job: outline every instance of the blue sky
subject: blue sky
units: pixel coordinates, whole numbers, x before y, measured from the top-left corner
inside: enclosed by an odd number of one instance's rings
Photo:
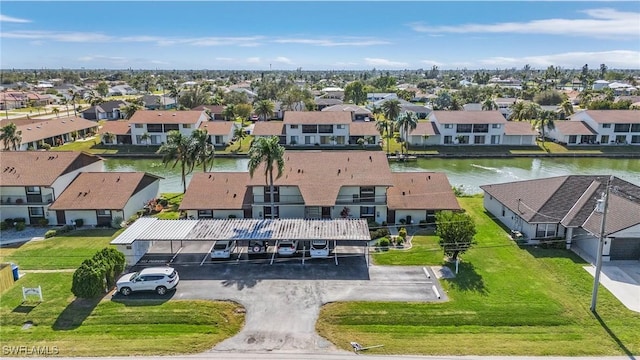
[[[1,67],[6,68],[211,69],[239,69],[262,70],[274,69],[335,70],[364,69],[426,69],[436,65],[443,69],[474,69],[521,68],[526,64],[543,70],[551,65],[577,69],[586,63],[593,69],[604,63],[610,68],[640,69],[640,2],[532,2],[433,2],[429,1],[399,2],[243,2],[117,2],[3,1],[0,9]]]

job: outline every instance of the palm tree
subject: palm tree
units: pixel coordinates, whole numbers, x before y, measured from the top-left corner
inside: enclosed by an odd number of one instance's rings
[[[244,128],[242,127],[236,127],[234,130],[233,135],[239,142],[239,144],[237,150],[240,150],[242,145],[242,140],[247,137],[247,135]]]
[[[555,117],[555,113],[551,111],[538,111],[537,117],[533,120],[532,125],[536,128],[541,132],[543,148],[546,149],[545,144],[545,129],[553,130],[555,127],[554,121]]]
[[[141,109],[142,108],[141,106],[133,102],[120,109],[124,112],[124,113],[127,120],[131,119],[133,115],[134,115],[136,111]]]
[[[209,135],[206,130],[200,129],[195,129],[191,135],[192,140],[193,144],[194,159],[196,163],[195,165],[202,165],[203,169],[203,173],[209,171],[213,163],[215,152],[214,146],[209,142]]]
[[[158,150],[157,153],[163,155],[162,161],[166,166],[171,162],[173,162],[172,168],[179,164],[181,168],[181,177],[183,188],[183,193],[186,193],[186,175],[192,172],[195,165],[195,158],[193,148],[194,148],[192,139],[183,135],[178,130],[173,130],[168,133],[166,143],[162,145]]]
[[[74,116],[77,117],[76,100],[78,99],[79,95],[77,92],[72,89],[70,89],[69,88],[68,93],[70,96],[70,100],[73,106],[74,112]]]
[[[105,132],[102,137],[105,144],[113,144],[116,137],[116,135],[110,132]]]
[[[22,131],[17,130],[17,126],[13,123],[9,123],[0,129],[0,140],[2,140],[4,144],[4,150],[12,150],[17,151],[21,145],[22,137]]]
[[[511,112],[510,117],[509,115],[509,120],[516,121],[520,121],[524,120],[525,104],[525,102],[521,101],[516,101],[515,103],[510,106]]]
[[[95,115],[95,120],[98,121],[99,119],[98,109],[98,105],[102,103],[103,101],[102,97],[97,93],[92,90],[86,95],[86,99],[89,104],[94,107]]]
[[[265,121],[269,120],[273,114],[274,110],[274,103],[269,100],[262,100],[256,103],[255,110],[258,116]]]
[[[172,81],[168,83],[167,88],[170,97],[174,98],[176,107],[178,106],[178,98],[180,94],[180,88]]]
[[[403,130],[403,141],[406,145],[407,153],[408,151],[408,143],[409,129],[414,130],[417,126],[418,120],[415,114],[411,112],[406,112],[397,118],[396,123],[398,128]]]
[[[388,121],[395,122],[400,114],[401,110],[400,102],[396,99],[392,99],[385,102],[382,106],[382,111],[385,117]]]
[[[235,112],[235,106],[234,104],[230,104],[226,106],[225,107],[223,111],[223,116],[226,121],[234,120],[236,115]]]
[[[566,118],[574,113],[573,105],[570,100],[567,99],[563,101],[560,106],[565,116]]]
[[[148,147],[148,142],[151,138],[151,135],[149,133],[145,131],[140,137],[140,141],[143,141]]]
[[[59,113],[60,111],[58,107],[54,107],[53,106],[52,111],[56,116],[58,119],[59,117]]]
[[[271,208],[271,218],[275,218],[274,185],[274,180],[273,176],[274,166],[276,167],[278,172],[276,178],[277,179],[283,175],[284,169],[284,148],[279,143],[279,136],[273,136],[268,138],[264,137],[257,138],[253,143],[249,151],[249,162],[248,166],[250,177],[253,177],[254,173],[262,163],[264,167],[265,182],[267,182],[269,186],[270,196],[269,196]]]
[[[482,110],[489,111],[498,109],[498,107],[494,100],[490,98],[487,98],[482,104]]]
[[[69,117],[69,102],[66,98],[62,97],[60,101],[61,105],[64,105],[66,109],[67,117]]]

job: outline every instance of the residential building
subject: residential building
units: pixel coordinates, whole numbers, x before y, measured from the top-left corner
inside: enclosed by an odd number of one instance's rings
[[[443,145],[456,144],[491,145],[495,145],[502,144],[505,128],[507,122],[499,111],[434,111],[429,115],[429,120],[435,123],[437,131],[440,135],[439,144]]]
[[[596,143],[603,144],[627,144],[640,145],[640,111],[636,110],[587,110],[576,113],[571,116],[569,121],[582,121],[597,133]]]
[[[343,104],[343,101],[339,99],[333,99],[329,98],[327,99],[319,97],[318,96],[315,100],[316,108],[317,111],[322,111],[324,108],[332,106],[337,105]]]
[[[398,99],[398,97],[396,93],[367,93],[367,101],[372,102],[376,102],[381,100],[385,100]]]
[[[38,224],[45,220],[50,224],[67,224],[64,218],[58,218],[56,211],[49,211],[49,207],[57,198],[81,172],[91,171],[96,172],[103,170],[103,160],[95,155],[78,152],[59,152],[21,151],[19,152],[3,152],[0,176],[0,214],[1,220],[23,218],[27,224]]]
[[[95,134],[98,130],[98,125],[96,122],[76,117],[68,117],[64,118],[53,118],[25,124],[17,125],[17,130],[21,132],[22,138],[19,150],[38,149],[41,144],[48,144],[52,146],[56,146]]]
[[[352,117],[351,112],[335,112],[331,111],[311,112],[290,112],[285,113],[283,122],[285,129],[287,144],[314,145],[342,145],[349,144],[349,127],[352,122]]]
[[[350,104],[338,104],[331,106],[325,107],[320,111],[341,112],[347,112],[351,113],[351,117],[352,121],[369,121],[373,120],[373,115],[371,111],[361,106]]]
[[[97,121],[98,120],[119,120],[124,118],[125,114],[120,110],[128,104],[121,100],[110,101],[104,102],[98,105],[93,106],[81,112],[81,115],[84,119]]]
[[[610,176],[578,175],[571,175],[539,179],[481,186],[484,191],[484,208],[508,228],[520,232],[523,236],[526,243],[537,244],[544,242],[563,242],[567,249],[576,247],[594,259],[597,255],[598,244],[601,230],[604,236],[603,260],[640,260],[640,187],[618,178],[613,177],[610,187],[605,228],[602,229],[602,199]]]
[[[145,109],[150,110],[160,110],[175,109],[177,106],[175,98],[165,95],[143,95],[142,98],[142,102]]]
[[[144,145],[149,144],[160,145],[166,142],[169,131],[178,131],[185,136],[190,136],[193,131],[199,128],[202,123],[206,121],[208,117],[204,111],[161,111],[139,110],[133,115],[129,121],[131,131],[132,143],[135,145]],[[149,140],[144,140],[145,134],[149,136]]]
[[[213,218],[217,219],[230,218],[252,218],[251,206],[252,200],[251,189],[248,185],[250,178],[248,172],[198,172],[193,174],[188,188],[180,205],[179,209],[186,212],[187,217],[200,219],[205,218]]]
[[[512,106],[516,103],[517,99],[515,98],[497,98],[493,101],[498,107],[498,111],[503,115],[505,119],[507,119],[511,116],[512,110]]]
[[[120,144],[118,145],[132,144],[131,130],[129,120],[120,120],[118,121],[114,121],[106,122],[100,129],[98,134],[100,140],[105,144]],[[115,138],[106,138],[102,135],[109,133],[115,136]]]
[[[111,226],[112,221],[122,221],[128,219],[149,202],[158,196],[160,177],[142,172],[82,172],[74,179],[49,207],[49,211],[55,211],[58,225],[82,219],[84,225],[95,226]]]
[[[203,111],[203,109],[206,113],[208,111],[209,116],[209,120],[234,120],[232,119],[225,119],[223,114],[224,112],[225,106],[221,105],[201,105],[196,107],[191,109],[191,110],[198,111]]]
[[[225,146],[231,142],[234,137],[234,132],[240,125],[234,122],[230,121],[202,121],[199,128],[205,130],[209,137],[210,143],[216,146]]]
[[[597,141],[597,133],[583,121],[555,121],[553,129],[546,128],[545,135],[556,142],[565,145],[588,144],[595,144]]]
[[[506,145],[536,145],[536,140],[538,136],[538,131],[535,130],[530,122],[516,122],[508,121],[504,126],[504,133],[501,144]]]

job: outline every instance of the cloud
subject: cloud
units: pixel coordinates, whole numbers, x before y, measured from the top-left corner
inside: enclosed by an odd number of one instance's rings
[[[5,38],[33,40],[68,42],[103,42],[112,41],[113,37],[99,33],[83,32],[64,32],[42,31],[15,31],[11,32],[4,32],[0,33],[0,37]]]
[[[613,51],[591,52],[571,52],[547,55],[516,57],[493,57],[480,60],[479,63],[487,67],[498,67],[502,68],[519,67],[529,64],[533,68],[544,69],[551,65],[574,69],[581,68],[585,63],[592,67],[597,67],[604,62],[610,68],[621,68],[636,69],[640,68],[640,51],[628,50],[611,50]]]
[[[255,64],[262,62],[261,61],[260,57],[250,57],[246,59],[247,64],[248,63]]]
[[[6,15],[0,14],[0,22],[20,23],[28,23],[32,22],[31,20],[18,18],[12,17]]]
[[[638,25],[640,21],[640,12],[624,12],[606,8],[592,9],[582,11],[588,18],[572,19],[559,18],[536,20],[525,22],[509,22],[489,24],[466,24],[451,26],[429,26],[423,23],[412,23],[408,25],[416,32],[437,33],[508,33],[559,35],[581,36],[601,38],[606,37],[626,37],[639,38]]]
[[[274,62],[287,64],[291,65],[293,64],[292,60],[286,57],[281,56],[274,59]]]
[[[421,60],[420,62],[427,65],[433,66],[437,66],[439,67],[443,65],[443,63],[435,61],[436,60]]]
[[[391,61],[391,60],[380,58],[365,58],[364,60],[367,65],[380,67],[404,67],[408,66],[408,64],[404,62]]]
[[[348,37],[337,40],[329,39],[317,39],[295,38],[284,38],[273,40],[274,43],[289,44],[299,44],[317,46],[331,47],[336,46],[367,46],[380,45],[391,44],[387,41],[364,38],[358,38]]]
[[[85,56],[78,58],[79,61],[86,62],[97,62],[113,64],[120,65],[128,63],[129,61],[127,58],[123,57],[112,56],[96,55],[93,55],[89,56]]]
[[[215,59],[216,61],[231,62],[235,60],[233,58],[225,57],[216,57]]]

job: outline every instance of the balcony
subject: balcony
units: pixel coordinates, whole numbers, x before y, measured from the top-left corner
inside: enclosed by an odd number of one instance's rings
[[[45,195],[35,195],[17,196],[13,196],[9,195],[0,197],[0,205],[44,205],[49,204],[53,202],[53,198],[52,194],[47,194]]]
[[[276,199],[275,204],[281,204],[300,205],[304,204],[304,198],[300,195],[288,195],[274,194],[274,198]],[[253,200],[253,205],[261,205],[270,204],[269,193],[264,195],[254,195]]]
[[[386,205],[386,195],[377,195],[362,197],[359,196],[359,194],[354,194],[350,195],[339,195],[336,201],[336,204],[353,204],[382,205]]]

